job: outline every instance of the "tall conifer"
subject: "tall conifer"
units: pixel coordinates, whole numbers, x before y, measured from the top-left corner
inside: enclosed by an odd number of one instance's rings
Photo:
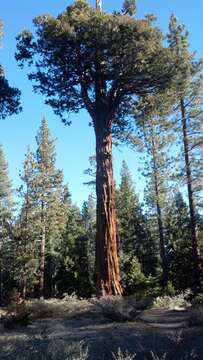
[[[55,168],[56,154],[54,140],[51,139],[47,121],[44,118],[39,129],[36,139],[37,143],[35,180],[35,196],[38,209],[40,236],[39,263],[39,295],[43,297],[45,285],[44,283],[45,275],[45,265],[46,255],[50,254],[49,261],[52,261],[55,252],[56,242],[60,240],[61,226],[65,226],[64,220],[61,216],[60,208],[62,208],[63,195],[63,187],[62,183],[63,179],[63,175],[61,171]],[[53,263],[53,274],[54,272],[55,265]]]
[[[8,165],[5,158],[2,146],[0,144],[0,302],[1,304],[4,294],[6,277],[9,275],[9,259],[11,255],[10,250],[11,252],[12,228],[12,209],[13,205],[12,200],[12,190],[11,183],[9,179],[8,170]]]
[[[0,119],[3,118],[3,119],[10,115],[17,113],[21,110],[20,103],[20,91],[16,88],[12,88],[5,77],[4,70],[1,64],[0,67]],[[3,34],[3,25],[1,19],[0,21],[0,42],[1,42]]]
[[[202,108],[202,96],[203,92],[202,77],[202,58],[198,63],[194,58],[194,54],[189,53],[188,33],[184,26],[178,24],[176,17],[172,15],[170,22],[170,31],[168,37],[170,46],[173,52],[181,59],[182,65],[182,69],[184,68],[187,76],[183,78],[182,75],[182,71],[177,78],[174,87],[178,107],[179,111],[178,116],[182,134],[182,144],[184,161],[185,177],[187,187],[190,216],[191,239],[193,252],[194,270],[194,276],[196,287],[202,286],[203,278],[199,244],[198,245],[197,224],[197,211],[195,197],[195,192],[197,189],[199,194],[202,191],[201,186],[201,163],[202,146],[203,140],[202,134],[203,128],[202,121],[203,117]]]
[[[25,30],[18,38],[18,52],[15,58],[23,65],[26,60],[30,64],[34,63],[37,70],[28,77],[38,83],[33,87],[47,97],[46,101],[67,124],[64,113],[78,111],[82,108],[86,108],[91,117],[93,127],[95,132],[97,169],[96,177],[97,211],[96,259],[97,267],[97,296],[110,295],[122,295],[122,289],[120,284],[119,267],[117,254],[116,231],[115,196],[113,173],[112,146],[112,137],[116,127],[118,132],[124,128],[129,128],[132,124],[128,116],[130,103],[138,96],[161,92],[168,86],[176,71],[174,65],[174,57],[170,50],[163,47],[163,37],[159,29],[152,25],[153,17],[148,16],[141,20],[135,19],[131,16],[136,9],[128,6],[136,3],[132,1],[126,3],[127,14],[119,13],[109,14],[95,9],[88,5],[86,1],[76,1],[56,18],[46,15],[37,17],[34,22],[37,29],[35,39],[31,32]]]

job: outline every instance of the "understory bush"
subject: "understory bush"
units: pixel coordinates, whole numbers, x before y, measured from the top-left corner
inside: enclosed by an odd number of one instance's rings
[[[137,257],[136,256],[122,255],[121,259],[122,267],[121,278],[122,276],[122,282],[124,290],[125,295],[131,295],[137,292],[135,291],[141,288],[145,288],[147,285],[147,279],[144,274],[141,270],[141,266]]]
[[[113,296],[108,296],[98,299],[91,299],[91,302],[99,308],[102,312],[104,316],[113,321],[117,322],[134,321],[136,317],[140,312],[148,307],[152,304],[152,298],[150,297],[146,297],[145,299],[137,301],[135,297],[136,296],[130,296],[125,298]]]
[[[60,300],[55,298],[46,300],[40,300],[36,299],[34,300],[30,300],[26,302],[26,307],[29,312],[32,319],[52,317],[64,317],[68,316],[68,317],[75,314],[79,314],[89,308],[92,305],[86,300],[82,299],[78,299],[75,294],[71,295],[65,295],[63,299]]]
[[[156,308],[164,308],[172,310],[181,309],[187,308],[191,306],[191,304],[187,299],[187,292],[184,292],[177,295],[173,296],[166,295],[160,296],[155,299],[153,303],[153,307]]]

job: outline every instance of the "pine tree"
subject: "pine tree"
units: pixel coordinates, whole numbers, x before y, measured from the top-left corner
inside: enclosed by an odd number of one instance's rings
[[[40,16],[33,21],[38,31],[36,38],[28,31],[24,31],[18,38],[16,59],[22,64],[27,60],[29,64],[34,63],[37,67],[37,71],[30,74],[29,78],[38,82],[34,88],[47,97],[46,102],[53,107],[54,111],[64,119],[64,113],[78,111],[82,108],[86,108],[91,117],[95,133],[96,145],[97,173],[96,177],[97,211],[96,259],[97,267],[97,296],[110,295],[122,295],[122,289],[120,284],[119,267],[117,253],[116,232],[115,195],[113,172],[112,149],[112,137],[114,129],[121,129],[131,126],[130,118],[125,115],[129,113],[129,103],[134,100],[135,96],[160,92],[166,88],[174,75],[174,58],[169,49],[164,48],[162,43],[163,37],[159,29],[152,26],[152,18],[148,17],[143,20],[138,20],[128,15],[116,14],[110,14],[94,9],[84,1],[80,0],[75,2],[56,18],[49,16]]]
[[[95,288],[95,274],[96,276],[95,269],[95,252],[96,226],[96,207],[95,202],[92,195],[89,195],[88,200],[83,204],[82,211],[82,218],[84,223],[86,242],[87,240],[87,250],[88,270],[88,274],[89,280],[92,285],[92,288]]]
[[[5,231],[7,235],[9,231],[9,223],[7,223],[7,219],[10,219],[11,214],[12,202],[12,196],[11,183],[9,179],[8,170],[8,165],[5,159],[2,146],[0,144],[0,207],[1,227],[1,236],[3,239],[4,235],[4,231]]]
[[[5,118],[10,115],[17,113],[21,111],[20,102],[20,91],[16,88],[14,88],[10,87],[8,82],[6,78],[5,77],[4,71],[2,66],[0,64],[0,118],[4,119]],[[0,41],[1,41],[3,34],[3,25],[1,19],[0,21]]]
[[[26,299],[27,293],[31,294],[37,281],[38,258],[37,249],[37,241],[40,235],[39,231],[38,212],[38,208],[36,200],[35,179],[36,164],[33,153],[28,146],[28,148],[23,166],[23,170],[20,174],[20,177],[23,184],[18,191],[19,197],[22,204],[18,218],[17,217],[14,230],[15,238],[15,252],[16,256],[15,265],[15,270],[14,279],[18,282],[20,291],[24,299],[25,297]]]
[[[44,280],[45,278],[45,264],[46,256],[49,256],[49,267],[54,256],[56,244],[60,240],[61,228],[66,225],[60,211],[63,191],[63,184],[62,186],[63,176],[62,172],[55,167],[56,155],[54,141],[51,139],[47,121],[43,119],[36,138],[37,144],[35,182],[35,195],[38,208],[38,214],[40,234],[39,265],[39,292],[40,296],[43,296],[45,288]],[[54,269],[51,273],[56,273]]]
[[[184,202],[182,194],[179,192],[173,194],[172,200],[169,202],[165,221],[166,237],[170,245],[167,250],[167,257],[169,266],[170,278],[172,282],[176,289],[181,290],[193,287],[194,285],[193,271],[192,270],[194,266],[193,261],[191,241],[190,230],[190,220],[188,208],[187,204]]]
[[[191,238],[194,262],[194,275],[196,287],[200,287],[202,284],[202,270],[200,252],[197,233],[197,211],[195,203],[195,187],[201,192],[201,185],[199,190],[199,185],[201,182],[201,159],[202,148],[202,132],[203,128],[202,121],[202,95],[203,91],[202,80],[202,59],[198,62],[194,60],[194,54],[190,55],[189,51],[188,34],[184,26],[178,24],[175,16],[172,16],[170,22],[169,44],[172,50],[182,60],[182,68],[186,69],[187,75],[183,80],[182,73],[180,73],[176,80],[174,90],[177,100],[179,111],[179,116],[182,133],[183,154],[184,158],[185,177],[187,186],[190,217]]]
[[[141,128],[141,137],[143,140],[146,150],[146,160],[144,174],[147,179],[147,186],[145,199],[151,214],[156,217],[159,242],[160,254],[162,270],[162,285],[165,286],[168,281],[168,267],[166,255],[166,251],[167,245],[165,236],[164,221],[164,215],[167,204],[167,200],[170,190],[170,181],[172,178],[173,173],[171,163],[172,158],[169,150],[173,139],[170,125],[165,116],[157,110],[154,109],[153,113],[149,117],[144,120],[140,119],[139,127]]]
[[[130,173],[126,162],[123,160],[121,171],[121,182],[119,188],[116,193],[116,202],[117,216],[118,238],[119,244],[121,251],[126,254],[130,253],[134,253],[135,249],[136,237],[140,235],[135,233],[135,214],[136,210],[139,206],[139,201],[135,193],[131,174]]]
[[[12,239],[12,210],[13,206],[12,197],[12,190],[11,183],[9,179],[8,170],[8,165],[5,159],[2,146],[0,144],[0,304],[1,304],[5,294],[6,283],[9,277],[9,264],[9,259],[11,255],[11,248],[10,244]]]
[[[154,254],[154,244],[147,226],[146,220],[134,188],[133,181],[126,162],[123,161],[121,172],[121,182],[116,194],[117,223],[118,228],[117,232],[118,234],[118,240],[120,251],[121,263],[123,269],[128,268],[129,270],[129,264],[128,266],[124,264],[125,262],[130,263],[130,259],[136,257],[138,262],[140,262],[142,272],[146,275],[155,274],[155,270],[156,260]],[[123,276],[126,277],[127,273]]]
[[[57,279],[57,289],[59,294],[67,293],[70,294],[75,293],[79,296],[90,296],[92,290],[89,277],[88,250],[88,240],[86,236],[84,224],[79,208],[70,201],[69,200],[68,217],[67,215],[66,227],[63,236],[59,251],[60,254],[59,259],[60,263],[56,279]]]

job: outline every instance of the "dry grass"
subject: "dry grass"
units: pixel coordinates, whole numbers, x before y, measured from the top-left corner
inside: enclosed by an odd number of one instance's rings
[[[137,316],[140,312],[148,307],[149,307],[152,302],[151,298],[146,298],[143,300],[137,301],[135,297],[134,296],[126,297],[126,298],[111,296],[107,296],[99,299],[92,299],[91,302],[101,311],[104,316],[113,321],[117,322],[134,321]]]
[[[164,360],[165,353],[167,353],[166,359],[172,359],[172,355],[178,353],[179,357],[178,360],[195,359],[191,352],[191,348],[197,350],[198,356],[202,351],[202,334],[201,329],[187,329],[186,333],[181,333],[181,335],[174,333],[174,339],[168,337],[168,333],[163,334],[157,330],[156,334],[144,325],[136,322],[115,324],[114,322],[119,322],[133,320],[137,313],[150,305],[152,300],[136,301],[135,297],[129,297],[124,299],[112,297],[88,300],[78,299],[74,296],[66,296],[64,299],[34,300],[26,302],[26,310],[30,312],[31,322],[28,327],[23,328],[10,331],[2,331],[0,335],[0,342],[1,352],[0,359],[19,360],[97,360],[101,359],[116,360]],[[194,342],[190,345],[188,332],[195,335],[190,338]],[[5,314],[5,311],[0,311],[0,313]]]
[[[153,304],[153,308],[167,309],[172,310],[180,310],[185,309],[191,307],[191,303],[187,300],[186,299],[186,295],[185,293],[181,293],[181,294],[174,296],[169,296],[167,295],[158,297],[154,300]]]
[[[136,354],[131,354],[126,351],[125,353],[122,352],[120,348],[119,347],[117,354],[112,353],[112,355],[114,360],[132,360],[136,359]]]
[[[89,310],[91,304],[86,300],[79,299],[74,296],[66,296],[61,300],[57,299],[41,300],[30,300],[26,302],[26,308],[30,315],[31,319],[48,318],[54,317],[55,318],[62,318],[69,317],[72,315],[79,314]]]

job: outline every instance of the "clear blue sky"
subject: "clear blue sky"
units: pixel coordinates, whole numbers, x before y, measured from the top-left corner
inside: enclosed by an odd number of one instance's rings
[[[57,166],[64,170],[65,180],[69,185],[73,200],[80,205],[86,200],[90,190],[82,183],[87,180],[87,176],[83,176],[83,172],[89,165],[88,159],[95,151],[94,135],[92,128],[88,127],[89,118],[85,111],[81,111],[79,115],[71,114],[72,126],[67,128],[61,123],[60,119],[55,116],[50,108],[44,105],[44,99],[39,95],[34,94],[32,90],[32,84],[27,80],[26,71],[19,69],[14,58],[16,45],[15,36],[25,28],[32,29],[32,19],[36,16],[45,13],[49,13],[56,15],[73,2],[69,0],[2,0],[0,6],[0,17],[4,23],[4,34],[3,45],[0,51],[0,63],[3,64],[6,76],[12,86],[18,87],[22,92],[22,98],[23,112],[18,115],[10,117],[5,120],[0,122],[0,142],[3,146],[9,163],[10,176],[13,182],[13,188],[19,187],[20,183],[18,174],[22,167],[25,152],[28,144],[35,150],[35,135],[43,116],[46,116],[49,122],[49,126],[53,137],[58,139],[56,144],[57,150]],[[163,31],[167,31],[169,18],[172,13],[175,13],[180,22],[186,25],[190,33],[190,37],[191,49],[197,51],[197,57],[203,56],[202,26],[203,10],[203,0],[197,0],[189,1],[181,0],[137,0],[138,12],[138,17],[151,13],[155,14],[158,18],[157,23]],[[141,194],[144,184],[138,173],[139,164],[139,156],[134,153],[125,147],[123,147],[119,150],[114,150],[115,170],[115,177],[118,184],[121,164],[123,159],[127,160],[134,179],[136,183],[137,191]],[[122,5],[123,0],[103,0],[103,8],[108,11],[119,10]],[[91,0],[89,1],[93,6],[95,1]]]

